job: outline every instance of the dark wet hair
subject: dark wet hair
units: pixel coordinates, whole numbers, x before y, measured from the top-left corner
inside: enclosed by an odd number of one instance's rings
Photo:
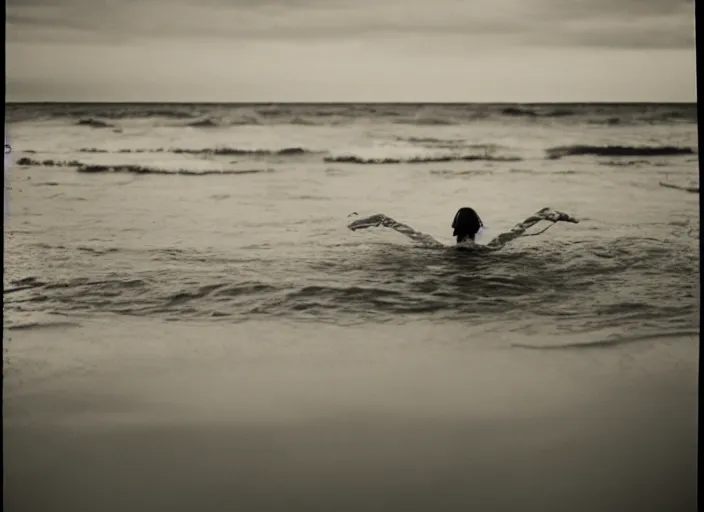
[[[474,240],[476,235],[483,226],[483,224],[480,218],[474,209],[467,207],[463,207],[458,210],[452,223],[453,234],[456,238],[458,243],[468,240]]]

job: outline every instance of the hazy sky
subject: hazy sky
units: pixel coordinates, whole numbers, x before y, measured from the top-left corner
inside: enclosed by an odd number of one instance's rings
[[[75,100],[90,101],[638,101],[696,101],[693,0],[7,0],[7,101]]]

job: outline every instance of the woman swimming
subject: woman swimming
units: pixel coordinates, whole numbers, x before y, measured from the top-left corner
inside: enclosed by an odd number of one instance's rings
[[[463,207],[458,210],[452,222],[453,234],[457,241],[457,247],[473,248],[485,250],[496,250],[504,246],[510,241],[521,236],[532,236],[545,232],[551,225],[537,233],[525,234],[527,229],[542,221],[548,221],[554,224],[561,221],[565,222],[578,223],[577,219],[565,213],[547,207],[540,210],[515,226],[510,231],[501,234],[486,245],[475,244],[475,237],[483,227],[483,223],[474,209],[467,207]],[[348,228],[354,231],[371,227],[388,227],[405,235],[414,241],[430,247],[443,247],[444,245],[428,235],[416,231],[410,227],[382,214],[378,214],[356,220],[348,224]]]

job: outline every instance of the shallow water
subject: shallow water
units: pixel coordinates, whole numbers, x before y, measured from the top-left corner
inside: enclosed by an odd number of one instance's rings
[[[464,502],[495,511],[523,503],[547,507],[540,496],[553,489],[550,500],[594,498],[584,510],[618,510],[625,505],[664,511],[677,500],[691,504],[692,463],[684,454],[695,453],[696,337],[699,332],[699,195],[660,186],[660,181],[689,187],[697,181],[696,106],[391,106],[376,106],[22,105],[9,107],[12,151],[9,215],[6,219],[4,304],[6,417],[16,444],[9,463],[18,464],[13,503],[48,511],[52,507],[20,490],[51,480],[55,502],[75,509],[109,509],[99,496],[69,494],[64,473],[71,470],[107,496],[119,497],[112,451],[97,463],[92,451],[108,442],[128,455],[122,471],[143,465],[158,473],[166,462],[196,457],[208,480],[183,473],[158,486],[162,507],[183,489],[183,504],[205,492],[236,503],[228,488],[256,510],[285,508],[286,500],[305,509],[345,496],[351,506],[373,508],[386,499],[399,511],[411,503],[432,505],[432,490],[444,489],[447,509],[461,510]],[[478,241],[484,243],[546,205],[576,216],[580,224],[558,223],[542,235],[517,239],[498,252],[480,255],[453,250],[450,223],[461,205],[476,208],[488,228]],[[384,213],[449,245],[443,249],[419,248],[399,234],[382,228],[353,232],[345,228],[349,213]],[[173,433],[174,444],[210,436],[214,445],[198,455],[169,444],[149,452],[152,432]],[[635,497],[641,480],[678,489],[663,502]],[[137,473],[124,488],[136,494],[130,508],[147,502],[146,474]],[[241,455],[255,468],[227,483],[217,477]],[[461,473],[485,480],[485,490],[471,497]],[[517,423],[527,418],[528,437],[511,446]],[[594,458],[573,471],[559,471],[573,457]],[[69,440],[70,432],[92,433],[84,446]],[[518,497],[514,503],[500,490],[509,480]],[[282,486],[275,500],[257,485]],[[43,474],[35,465],[49,452],[52,461]],[[321,494],[311,482],[323,478],[329,490]],[[598,477],[603,463],[620,469]],[[529,476],[539,470],[545,449],[544,478]],[[494,457],[501,452],[515,474]],[[234,444],[231,455],[214,452]],[[309,425],[302,434],[291,425]]]

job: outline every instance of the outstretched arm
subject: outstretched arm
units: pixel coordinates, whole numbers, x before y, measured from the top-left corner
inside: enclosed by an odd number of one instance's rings
[[[542,221],[549,221],[555,223],[562,221],[574,223],[578,223],[578,220],[565,213],[554,210],[547,207],[540,210],[512,228],[509,232],[503,233],[498,236],[486,245],[486,248],[497,249],[502,247],[512,240],[521,236],[532,236],[530,235],[524,235],[525,231],[534,225]]]
[[[403,234],[412,240],[427,246],[431,246],[442,247],[443,245],[429,235],[416,231],[409,226],[398,222],[391,218],[383,214],[378,214],[368,217],[356,220],[348,224],[348,228],[353,231],[361,229],[365,229],[371,227],[377,227],[381,226],[390,228],[398,232]]]

